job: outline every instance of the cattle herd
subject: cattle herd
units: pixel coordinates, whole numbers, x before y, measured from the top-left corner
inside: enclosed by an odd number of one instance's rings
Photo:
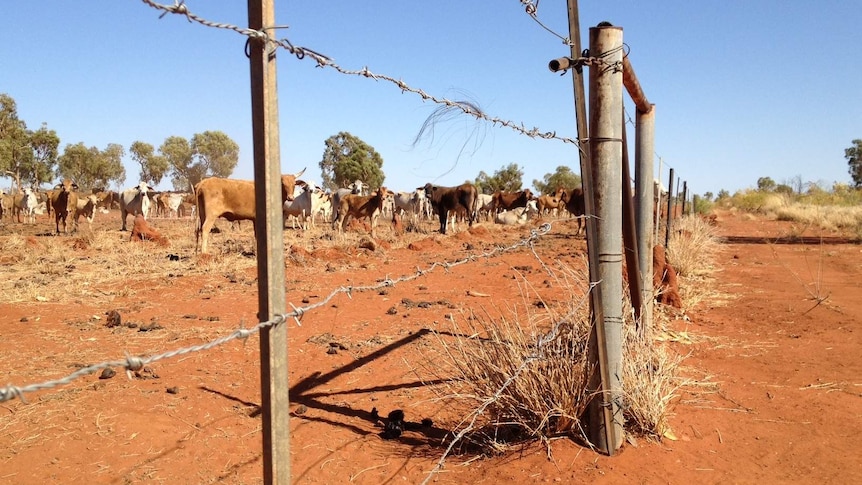
[[[522,225],[532,218],[549,216],[560,217],[577,216],[579,234],[585,209],[582,189],[560,187],[553,193],[535,197],[529,188],[515,192],[498,191],[492,194],[480,194],[474,184],[466,183],[452,187],[434,185],[430,183],[409,192],[394,192],[384,187],[373,190],[360,179],[331,193],[312,182],[301,180],[303,171],[282,176],[282,197],[284,221],[291,220],[291,227],[306,229],[318,219],[330,225],[334,231],[345,232],[351,219],[368,220],[372,238],[380,218],[403,221],[415,227],[421,221],[439,220],[439,233],[455,230],[457,222],[472,224],[483,221],[507,225]],[[66,179],[50,190],[40,191],[29,187],[10,195],[0,189],[0,224],[6,220],[23,224],[35,224],[37,214],[47,213],[57,234],[77,231],[81,216],[91,225],[96,212],[108,213],[112,209],[119,209],[121,218],[120,231],[127,231],[127,216],[180,218],[198,216],[195,232],[196,245],[202,253],[209,253],[209,235],[217,219],[222,218],[232,222],[247,220],[254,222],[256,216],[255,191],[253,181],[211,177],[198,182],[190,193],[155,191],[144,182],[121,192],[95,189],[88,193],[79,191],[78,185]]]

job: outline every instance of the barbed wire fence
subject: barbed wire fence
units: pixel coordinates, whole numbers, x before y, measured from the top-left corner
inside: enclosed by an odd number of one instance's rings
[[[285,324],[291,319],[300,327],[304,315],[327,304],[340,294],[345,294],[350,298],[353,292],[375,291],[417,279],[439,268],[446,271],[457,266],[515,251],[521,248],[529,248],[546,273],[553,274],[536,250],[535,243],[551,231],[552,223],[545,223],[531,231],[529,236],[509,246],[498,246],[491,250],[448,262],[436,262],[424,269],[417,268],[415,273],[392,279],[388,277],[373,285],[340,287],[333,290],[322,301],[300,308],[290,303],[293,311],[275,316],[250,328],[241,328],[206,343],[146,356],[133,356],[126,354],[125,358],[103,362],[82,368],[62,378],[20,386],[10,384],[0,389],[0,403],[17,398],[26,403],[26,394],[66,386],[81,378],[112,367],[125,369],[128,377],[148,364],[196,352],[206,351],[236,340],[245,340],[266,328]],[[270,26],[260,30],[242,28],[231,24],[213,22],[200,17],[190,11],[183,0],[178,0],[172,5],[164,5],[148,0],[142,2],[162,12],[160,19],[170,13],[183,16],[189,21],[213,28],[230,30],[247,37],[247,44],[253,40],[263,41],[272,49],[284,49],[301,61],[307,59],[313,60],[321,68],[330,68],[344,75],[368,78],[393,84],[403,93],[415,94],[425,101],[429,101],[487,122],[494,126],[506,127],[531,138],[554,140],[573,145],[580,151],[585,150],[577,139],[557,135],[556,131],[541,131],[538,127],[528,128],[523,124],[489,115],[473,104],[434,96],[395,77],[372,72],[367,66],[360,69],[345,69],[328,56],[307,47],[297,46],[285,38],[275,39],[266,31],[284,28],[280,26]],[[426,478],[425,483],[442,468],[446,458],[455,444],[470,430],[472,424],[496,396],[502,393],[532,362],[542,359],[545,345],[553,340],[566,316],[537,341],[536,352],[527,358],[506,382],[481,406],[472,413],[473,421],[456,435],[431,472]],[[543,28],[569,45],[569,39],[556,34],[537,18],[538,1],[521,0],[528,14]],[[595,286],[601,282],[592,282],[586,294]]]

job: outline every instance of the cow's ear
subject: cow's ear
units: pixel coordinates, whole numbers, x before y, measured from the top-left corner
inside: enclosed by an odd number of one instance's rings
[[[79,188],[77,184],[73,182],[72,187],[74,190],[78,190]]]
[[[58,184],[53,188],[56,190],[60,189],[62,188],[62,184]]]

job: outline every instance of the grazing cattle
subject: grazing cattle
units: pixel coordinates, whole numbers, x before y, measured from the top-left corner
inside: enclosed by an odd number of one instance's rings
[[[93,194],[94,193],[97,197],[98,202],[97,203],[98,208],[110,209],[119,208],[120,203],[119,193],[112,191],[94,190]]]
[[[77,193],[78,185],[65,178],[63,182],[57,185],[51,194],[51,205],[55,217],[56,233],[60,234],[60,224],[62,221],[63,229],[63,233],[67,233],[67,218],[71,212],[73,215],[77,207],[77,202],[78,198]],[[73,231],[77,231],[77,225],[75,225]]]
[[[299,194],[294,196],[292,200],[288,200],[283,203],[283,210],[285,221],[290,215],[300,220],[300,227],[306,231],[308,228],[308,220],[310,217],[312,228],[314,225],[314,220],[313,215],[319,210],[319,206],[322,201],[320,197],[321,190],[312,182],[302,182],[302,189]],[[295,219],[292,226],[295,230]],[[297,184],[301,183],[298,180]]]
[[[154,196],[154,200],[156,204],[156,213],[158,217],[162,217],[175,218],[179,217],[179,208],[187,195],[186,193],[170,192],[163,192]]]
[[[21,222],[21,213],[24,213],[25,217],[25,222],[31,224],[35,224],[36,209],[39,203],[38,196],[30,187],[23,189],[23,193],[21,194],[20,199],[16,198],[15,203],[15,210],[18,215],[18,222]]]
[[[196,228],[196,248],[199,241],[201,253],[207,253],[209,234],[217,218],[222,217],[231,222],[245,220],[255,221],[256,215],[256,199],[253,181],[210,177],[199,182],[194,188],[199,222]],[[282,175],[282,204],[288,200],[292,200],[296,183],[296,178],[304,174],[305,168],[296,174]]]
[[[585,207],[584,194],[582,188],[573,188],[565,193],[564,196],[565,206],[567,210],[577,218],[578,228],[576,235],[581,235],[582,227],[586,227],[583,216],[585,215]]]
[[[371,236],[375,237],[375,229],[377,220],[381,214],[384,201],[388,194],[392,194],[384,187],[380,187],[376,192],[371,195],[366,196],[355,194],[348,194],[340,199],[338,213],[339,213],[338,226],[342,233],[347,226],[350,217],[358,219],[369,218],[371,226]]]
[[[340,188],[333,192],[331,197],[332,201],[333,214],[332,223],[334,228],[336,227],[336,223],[340,220],[340,216],[339,211],[341,198],[349,194],[362,195],[368,188],[367,184],[366,184],[360,180],[356,180],[345,188]]]
[[[121,219],[122,223],[121,231],[127,231],[126,223],[128,214],[134,216],[142,214],[146,220],[149,213],[151,201],[150,193],[152,192],[148,185],[144,182],[140,182],[137,186],[126,190],[121,193],[119,198],[120,202]]]
[[[546,194],[538,197],[536,201],[537,203],[537,210],[540,216],[544,216],[546,214],[556,210],[558,215],[566,207],[566,203],[564,197],[567,193],[565,189],[558,189],[556,193],[551,195]]]
[[[78,198],[74,219],[75,226],[78,226],[79,217],[83,216],[88,223],[88,226],[91,226],[95,214],[98,201],[98,196],[94,194],[90,194],[84,198]]]
[[[532,192],[528,189],[526,189],[516,192],[510,192],[498,191],[493,194],[492,201],[494,207],[496,211],[511,210],[518,208],[526,207],[527,202],[533,198]]]
[[[475,217],[478,197],[478,193],[476,188],[473,184],[467,183],[454,187],[445,187],[437,186],[427,183],[423,188],[428,199],[430,200],[432,208],[437,212],[440,223],[440,234],[446,234],[446,226],[448,215],[450,211],[456,211],[461,208],[466,211],[466,215],[469,219],[469,225],[471,228]]]
[[[414,224],[418,220],[422,212],[422,206],[420,205],[420,201],[425,201],[427,206],[427,198],[425,197],[424,190],[420,197],[418,189],[412,192],[398,192],[393,195],[392,198],[395,208],[392,215],[394,219],[396,213],[403,217],[403,214],[410,214],[410,219]]]
[[[417,188],[413,193],[413,209],[419,218],[424,220],[428,220],[432,219],[433,211],[430,200],[427,196],[424,188]]]

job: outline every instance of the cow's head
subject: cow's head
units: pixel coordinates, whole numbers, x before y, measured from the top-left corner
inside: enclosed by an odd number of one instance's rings
[[[152,191],[150,187],[148,186],[146,182],[141,181],[135,188],[137,191],[143,194],[147,194]]]
[[[295,174],[282,175],[282,201],[290,201],[294,200],[294,194],[296,183],[296,179],[302,175],[307,168],[303,168],[302,170]]]
[[[65,193],[70,193],[78,190],[77,184],[68,179],[64,179],[62,182],[55,187],[55,190]]]

